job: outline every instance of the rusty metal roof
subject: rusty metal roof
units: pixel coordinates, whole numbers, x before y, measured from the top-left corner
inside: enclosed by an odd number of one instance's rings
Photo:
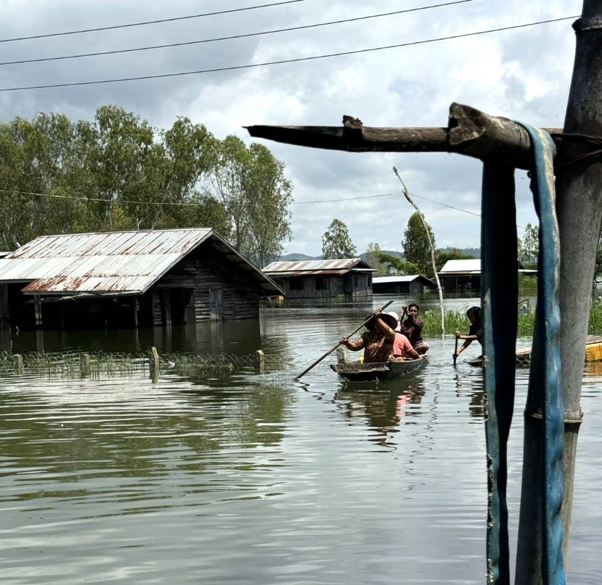
[[[29,294],[79,293],[142,294],[188,253],[209,239],[225,258],[234,263],[236,269],[245,272],[258,283],[264,294],[283,294],[280,288],[211,228],[191,228],[184,229],[90,233],[41,236],[3,258],[0,256],[0,282],[30,282],[22,291]]]
[[[263,272],[271,276],[291,276],[315,274],[342,274],[354,269],[362,269],[362,271],[376,271],[360,258],[354,258],[350,259],[319,260],[301,261],[287,261],[273,262],[264,268]]]

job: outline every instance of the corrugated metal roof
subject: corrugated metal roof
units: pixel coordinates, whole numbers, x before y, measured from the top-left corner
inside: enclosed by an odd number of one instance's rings
[[[287,261],[273,262],[264,268],[263,272],[271,275],[282,276],[280,273],[291,273],[286,276],[294,275],[292,273],[301,273],[305,274],[318,271],[326,273],[330,271],[347,271],[356,267],[367,268],[371,267],[360,258],[353,258],[351,259],[317,260],[305,261]]]
[[[82,293],[86,292],[120,294],[143,293],[188,253],[210,237],[230,260],[236,263],[236,267],[248,273],[260,286],[266,294],[283,294],[279,287],[210,228],[192,228],[186,229],[92,233],[41,236],[0,260],[0,282],[30,282],[22,291],[28,293]]]
[[[468,274],[481,274],[481,259],[467,259],[465,260],[448,260],[442,268],[439,274],[453,274],[457,273]]]
[[[421,279],[426,281],[434,286],[437,286],[434,282],[427,278],[421,275],[401,275],[397,276],[373,277],[373,284],[400,283],[406,283],[411,282],[417,279]]]

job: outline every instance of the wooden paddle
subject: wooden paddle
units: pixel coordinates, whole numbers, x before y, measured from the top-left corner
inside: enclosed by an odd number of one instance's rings
[[[335,346],[324,354],[296,377],[295,380],[297,381],[308,372],[312,369],[326,357],[337,349],[341,344],[340,340]],[[373,312],[369,317],[364,320],[360,325],[349,334],[345,337],[350,337],[358,331],[375,316]],[[387,307],[393,303],[393,300],[391,300],[382,307],[380,311],[384,311]]]
[[[456,334],[455,341],[455,349],[453,357],[453,362],[454,368],[456,365],[457,356],[458,348],[458,341],[459,339]]]

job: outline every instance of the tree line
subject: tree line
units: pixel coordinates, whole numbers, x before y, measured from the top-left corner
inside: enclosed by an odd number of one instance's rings
[[[393,274],[419,274],[429,277],[434,277],[431,261],[429,243],[425,228],[416,211],[409,219],[401,243],[404,259],[382,252],[378,243],[370,243],[365,253],[368,264],[378,270],[378,275],[383,276]],[[357,250],[350,237],[348,229],[345,223],[335,218],[329,226],[322,239],[322,258],[350,258],[356,256]],[[523,239],[518,238],[518,258],[524,268],[537,268],[537,258],[539,250],[539,228],[528,223],[525,229]],[[473,255],[463,253],[457,247],[447,250],[436,250],[436,268],[439,272],[448,260],[459,259],[473,259]],[[427,223],[427,228],[430,232],[431,240],[435,243],[435,237],[431,227]]]
[[[93,120],[73,121],[63,114],[39,113],[31,120],[18,118],[0,125],[0,247],[10,251],[40,235],[94,231],[202,227],[212,227],[261,267],[278,257],[291,234],[289,205],[292,201],[292,185],[285,175],[285,167],[265,146],[253,142],[248,146],[238,137],[231,135],[220,141],[201,124],[195,124],[185,117],[178,118],[170,129],[157,129],[135,114],[113,105],[98,107]]]

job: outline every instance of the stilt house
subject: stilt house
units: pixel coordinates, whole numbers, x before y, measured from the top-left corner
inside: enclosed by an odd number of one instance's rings
[[[347,259],[299,261],[289,261],[273,262],[263,269],[264,273],[274,279],[285,292],[288,298],[331,298],[343,296],[351,298],[364,298],[373,296],[372,281],[372,276],[376,271],[360,258]]]
[[[2,320],[20,328],[56,329],[153,326],[193,323],[210,320],[258,318],[260,297],[284,294],[279,286],[252,264],[215,231],[207,228],[89,233],[42,236],[0,259],[0,288],[4,288],[6,303]]]

